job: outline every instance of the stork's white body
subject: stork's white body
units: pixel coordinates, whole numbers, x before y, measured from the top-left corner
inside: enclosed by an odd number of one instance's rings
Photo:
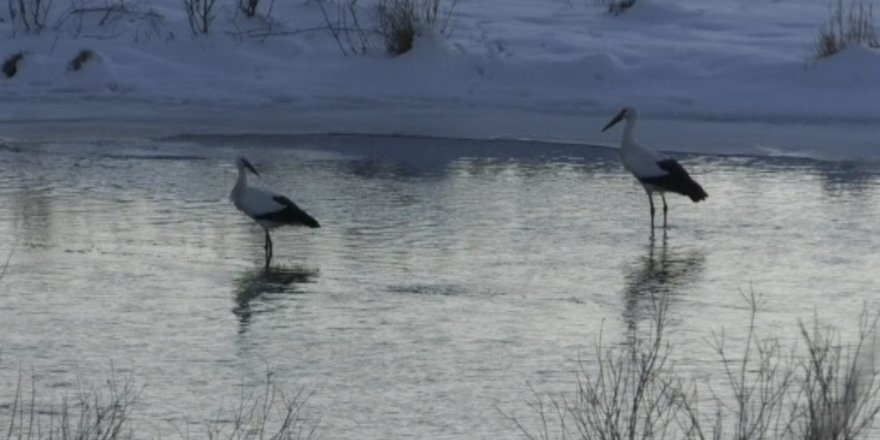
[[[636,177],[647,193],[650,205],[652,232],[653,230],[654,209],[652,193],[659,192],[663,201],[664,213],[664,229],[666,225],[666,216],[668,209],[664,193],[671,192],[688,196],[695,202],[705,199],[707,195],[700,185],[694,181],[677,161],[642,145],[635,140],[634,135],[635,122],[638,118],[638,113],[633,107],[626,107],[615,118],[604,127],[602,131],[606,130],[622,120],[626,120],[620,152],[623,166]]]
[[[240,165],[238,179],[230,195],[230,198],[236,208],[244,213],[265,229],[271,229],[282,225],[281,223],[258,219],[258,217],[282,210],[286,207],[275,200],[279,195],[273,192],[257,187],[248,186],[246,170]]]
[[[661,168],[658,163],[669,158],[659,153],[646,148],[638,144],[632,137],[624,139],[620,153],[622,162],[625,168],[630,172],[638,179],[657,177],[661,177],[669,173]],[[654,185],[641,182],[645,189],[650,192],[657,191],[663,192],[663,188],[659,188]]]
[[[238,172],[238,178],[230,194],[230,198],[236,208],[244,213],[262,227],[265,233],[266,268],[270,264],[272,256],[272,241],[268,230],[284,225],[303,226],[314,228],[320,227],[317,221],[286,197],[264,189],[249,186],[247,179],[247,170],[259,175],[254,167],[245,158],[240,158],[236,161]]]

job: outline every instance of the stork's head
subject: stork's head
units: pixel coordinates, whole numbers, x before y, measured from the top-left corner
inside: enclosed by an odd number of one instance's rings
[[[629,122],[633,122],[637,119],[638,115],[637,110],[633,107],[628,106],[622,109],[601,131],[605,131],[613,126],[625,118]]]
[[[239,156],[236,160],[236,164],[239,170],[246,169],[253,173],[254,175],[259,176],[259,173],[251,163],[243,157]]]

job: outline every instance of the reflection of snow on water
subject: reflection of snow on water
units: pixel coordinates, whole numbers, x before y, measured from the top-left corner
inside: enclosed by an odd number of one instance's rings
[[[335,439],[512,437],[517,432],[496,410],[521,411],[531,383],[541,390],[571,391],[575,358],[591,348],[601,325],[610,344],[626,340],[628,328],[644,320],[645,302],[652,293],[669,292],[669,337],[685,370],[713,369],[715,358],[704,340],[722,327],[733,346],[741,339],[747,316],[738,291],[755,288],[768,303],[757,324],[769,332],[796,337],[796,322],[817,310],[824,321],[850,327],[864,304],[874,306],[878,262],[878,169],[868,163],[828,163],[805,159],[677,155],[711,195],[704,204],[670,196],[669,230],[651,242],[643,191],[618,163],[617,150],[582,146],[373,136],[251,137],[181,138],[172,143],[85,143],[66,150],[64,143],[0,151],[0,250],[17,248],[3,283],[0,304],[1,387],[10,383],[11,365],[33,366],[40,386],[103,378],[109,365],[130,369],[147,385],[143,399],[144,416],[176,421],[205,417],[244,380],[262,380],[267,362],[283,384],[313,388],[312,408],[322,415],[324,436]],[[235,177],[232,158],[243,153],[264,171],[261,183],[282,190],[325,225],[318,231],[280,229],[275,240],[276,268],[262,273],[262,232],[233,208],[227,198]],[[169,426],[156,430],[173,436]]]

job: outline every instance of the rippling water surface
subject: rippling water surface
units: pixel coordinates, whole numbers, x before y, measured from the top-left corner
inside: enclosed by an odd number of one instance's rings
[[[0,254],[12,256],[0,286],[0,397],[8,401],[21,366],[32,374],[45,398],[106,378],[110,370],[132,374],[144,388],[138,414],[148,422],[145,435],[173,435],[181,426],[211,417],[221,403],[235,401],[239,386],[260,383],[268,368],[285,387],[313,391],[308,410],[319,417],[321,439],[460,439],[512,437],[518,432],[504,414],[527,414],[532,387],[541,392],[571,391],[579,354],[590,353],[601,328],[608,344],[619,343],[647,320],[652,293],[670,294],[669,332],[679,366],[711,373],[719,364],[705,340],[723,329],[732,342],[742,338],[748,320],[741,292],[760,291],[765,302],[758,326],[776,335],[796,337],[797,320],[814,315],[849,332],[860,310],[873,306],[880,281],[878,167],[872,164],[743,157],[678,156],[711,195],[705,204],[670,196],[670,228],[650,236],[646,195],[618,162],[617,151],[582,146],[374,137],[196,137],[122,143],[20,145],[0,152]],[[319,230],[287,229],[274,233],[275,259],[269,272],[262,270],[262,231],[232,207],[227,196],[235,180],[234,157],[244,153],[264,176],[251,182],[285,193],[323,223]]]

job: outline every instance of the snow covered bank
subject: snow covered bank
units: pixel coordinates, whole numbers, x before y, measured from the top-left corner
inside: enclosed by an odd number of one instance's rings
[[[265,22],[237,16],[232,3],[220,3],[211,35],[192,37],[179,1],[155,0],[136,7],[156,14],[149,23],[132,17],[109,27],[88,20],[73,30],[69,18],[58,29],[4,38],[2,57],[22,50],[26,55],[15,78],[0,80],[0,137],[19,139],[74,136],[91,137],[193,133],[318,133],[322,132],[403,133],[472,138],[518,137],[606,144],[617,143],[619,132],[599,134],[598,129],[623,105],[637,105],[643,112],[638,134],[646,143],[670,150],[762,154],[792,154],[836,158],[880,158],[880,52],[859,46],[817,63],[810,58],[818,31],[830,15],[825,0],[642,0],[631,10],[615,18],[591,0],[461,0],[452,12],[449,36],[432,33],[417,40],[412,52],[392,59],[377,41],[366,55],[343,56],[330,32],[308,29],[324,25],[319,1],[293,0],[275,5],[270,36],[264,39],[241,36],[248,29],[265,29]],[[68,70],[68,62],[83,48],[97,55],[79,71]],[[359,5],[362,19],[372,18],[372,4]],[[7,19],[0,26],[11,36],[14,22]]]

